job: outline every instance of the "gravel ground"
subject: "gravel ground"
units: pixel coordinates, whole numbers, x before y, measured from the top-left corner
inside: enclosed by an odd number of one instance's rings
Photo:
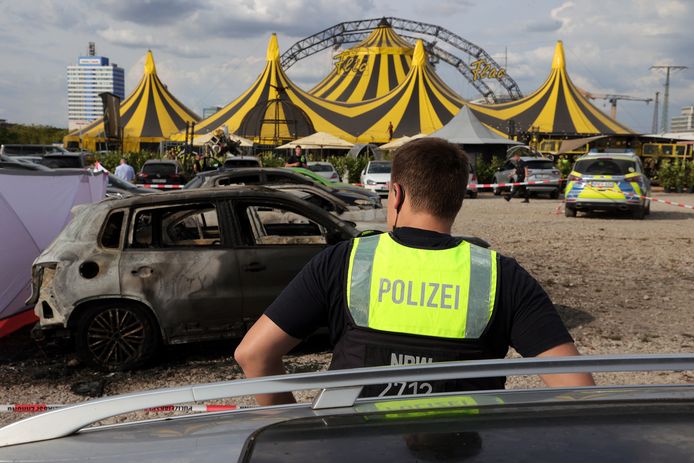
[[[643,221],[603,214],[581,215],[577,218],[565,218],[559,200],[533,199],[528,205],[515,200],[508,203],[490,193],[481,193],[478,199],[467,200],[454,226],[454,233],[479,236],[487,240],[499,252],[517,259],[548,291],[575,339],[580,351],[585,354],[694,352],[694,322],[692,316],[692,290],[694,283],[694,211],[653,203],[651,215]],[[61,404],[78,402],[90,397],[171,386],[229,380],[241,377],[233,358],[234,342],[219,342],[167,348],[157,366],[133,372],[104,374],[81,366],[67,349],[38,347],[29,340],[27,329],[0,340],[0,368],[2,380],[0,404],[31,403]],[[331,357],[325,336],[317,336],[285,359],[289,372],[313,371],[326,368]],[[596,379],[601,384],[694,382],[694,372],[643,374],[600,374]],[[510,378],[508,388],[539,386],[537,378]],[[660,195],[674,201],[693,204],[694,195]],[[0,412],[0,426],[27,415]],[[251,398],[227,402],[253,404]],[[300,394],[300,400],[309,399],[313,392]],[[112,419],[116,422],[131,419],[131,415]],[[145,417],[145,413],[136,413],[135,418]]]

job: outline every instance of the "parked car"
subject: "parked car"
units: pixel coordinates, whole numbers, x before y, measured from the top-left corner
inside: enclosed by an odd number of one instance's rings
[[[524,180],[529,181],[550,181],[546,184],[532,185],[526,186],[531,193],[543,193],[547,194],[553,199],[557,199],[561,189],[561,172],[554,165],[552,159],[541,157],[526,157],[524,156],[520,159],[526,163],[528,170],[528,177]],[[494,174],[493,183],[512,183],[515,179],[515,165],[510,159]],[[500,195],[502,191],[507,191],[511,188],[500,188],[498,187],[493,190],[495,195]]]
[[[650,214],[650,200],[640,196],[651,196],[651,182],[645,174],[640,158],[632,152],[606,153],[591,152],[576,160],[572,171],[568,177],[565,192],[565,213],[567,217],[575,217],[578,211],[591,211],[595,210],[612,211],[628,211],[637,219],[643,219],[645,215]]]
[[[4,168],[18,170],[39,170],[46,171],[51,169],[47,167],[37,163],[31,162],[26,160],[21,157],[13,157],[5,155],[0,154],[0,168]]]
[[[244,167],[262,167],[262,161],[259,157],[253,156],[240,156],[234,155],[226,158],[223,164],[223,169],[228,169]]]
[[[177,161],[160,159],[161,160],[147,160],[143,165],[140,172],[136,176],[135,183],[143,185],[149,188],[182,188],[186,183],[186,178],[181,166]]]
[[[119,178],[109,172],[108,177],[108,181],[106,193],[106,198],[117,198],[119,199],[134,195],[158,193],[161,190],[139,187],[129,182]]]
[[[175,387],[100,398],[28,418],[0,429],[0,461],[26,462],[71,461],[79,462],[210,461],[269,462],[329,461],[333,462],[498,461],[567,462],[640,461],[689,462],[694,454],[694,384],[624,385],[482,391],[358,398],[364,386],[388,383],[404,391],[433,380],[483,377],[492,374],[503,376],[588,371],[685,371],[694,369],[693,354],[666,355],[512,359],[472,361],[381,367],[298,374]],[[305,391],[319,390],[312,403],[234,409],[232,398],[261,393]],[[147,408],[151,411],[188,410],[195,408],[224,411],[161,417],[135,422],[88,427],[104,419]]]
[[[336,188],[318,184],[311,179],[291,169],[277,168],[240,168],[218,172],[211,172],[199,174],[185,186],[185,189],[204,188],[239,184],[250,185],[267,185],[292,183],[319,186],[351,205],[355,205],[364,208],[378,208],[382,207],[380,198],[375,198],[359,191],[350,189]]]
[[[327,162],[308,162],[308,169],[322,177],[330,181],[335,182],[340,182],[341,180],[340,176],[335,168],[331,163]]]
[[[74,218],[33,264],[31,303],[40,321],[36,337],[65,336],[74,339],[78,354],[89,364],[108,370],[135,368],[153,358],[160,345],[241,336],[310,258],[329,245],[358,235],[357,229],[321,209],[289,194],[261,187],[232,187],[226,188],[176,191],[168,194],[141,195],[76,207]]]
[[[268,187],[292,194],[303,200],[315,205],[328,212],[332,213],[340,219],[361,230],[366,230],[387,231],[386,220],[386,212],[384,208],[370,208],[366,209],[348,204],[330,192],[318,185],[290,184],[278,184],[276,185],[268,185]]]
[[[59,146],[52,145],[30,144],[4,144],[0,146],[0,154],[11,156],[43,156],[47,154],[66,154],[71,152]]]
[[[54,153],[46,154],[42,157],[40,159],[39,163],[48,167],[56,169],[65,168],[85,168],[95,164],[96,159],[92,153],[85,152],[74,153],[70,152],[64,153]]]
[[[388,185],[390,181],[392,162],[390,161],[370,161],[361,173],[361,182],[364,187],[377,193],[382,196],[388,196]]]
[[[372,191],[359,186],[343,182],[337,182],[329,180],[306,168],[294,167],[293,167],[287,169],[300,174],[310,179],[316,183],[332,188],[336,188],[342,190],[350,190],[372,198],[375,202],[380,203],[382,197],[373,191]]]

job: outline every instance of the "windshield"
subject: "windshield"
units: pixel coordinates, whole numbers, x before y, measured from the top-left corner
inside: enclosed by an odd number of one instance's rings
[[[599,158],[597,159],[585,159],[577,161],[574,167],[574,170],[582,174],[591,175],[625,175],[636,171],[636,165],[634,161],[625,159],[605,158]]]
[[[530,161],[526,161],[526,162],[528,169],[554,169],[554,165],[552,161],[550,160],[532,160]]]
[[[224,163],[224,168],[255,167],[260,167],[259,161],[254,159],[234,159],[230,160],[226,160]]]
[[[332,166],[328,164],[315,164],[313,165],[309,165],[308,167],[311,171],[316,172],[332,172],[333,170]]]
[[[64,156],[47,156],[42,158],[40,163],[48,167],[53,168],[79,168],[83,167],[81,158],[77,156]]]
[[[387,174],[391,173],[391,162],[371,162],[369,166],[367,173],[376,174]]]
[[[201,187],[204,181],[204,177],[200,176],[196,176],[191,180],[187,183],[185,185],[182,189],[192,189]]]
[[[142,171],[147,174],[172,175],[176,173],[176,167],[174,164],[166,163],[153,163],[144,165]]]

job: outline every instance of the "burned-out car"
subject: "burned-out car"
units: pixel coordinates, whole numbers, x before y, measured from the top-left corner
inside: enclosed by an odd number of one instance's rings
[[[328,245],[356,236],[358,232],[354,227],[321,209],[290,194],[262,187],[230,187],[176,192],[169,194],[138,196],[77,207],[73,219],[58,237],[35,261],[32,270],[32,295],[30,300],[40,321],[33,333],[38,337],[64,335],[74,338],[78,354],[89,363],[105,369],[128,369],[140,365],[153,357],[160,345],[241,336],[252,321],[257,318],[309,259]]]

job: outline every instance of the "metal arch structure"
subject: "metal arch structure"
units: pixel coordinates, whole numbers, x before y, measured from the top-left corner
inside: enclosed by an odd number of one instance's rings
[[[458,70],[478,91],[485,99],[494,102],[498,102],[498,98],[490,87],[482,80],[473,80],[473,73],[465,61],[451,53],[438,46],[435,41],[430,41],[423,39],[425,49],[429,57],[430,63],[435,64],[441,61],[445,62]],[[367,32],[357,32],[344,34],[343,39],[343,43],[357,43],[366,39],[371,33]],[[400,36],[413,42],[420,38],[410,35],[400,34]]]
[[[484,60],[496,68],[501,68],[485,50],[448,30],[439,26],[415,21],[391,17],[344,22],[333,26],[295,43],[281,55],[281,63],[284,69],[288,69],[298,61],[331,47],[336,48],[345,43],[354,43],[362,40],[385,19],[393,29],[420,34],[431,39],[421,37],[403,36],[409,39],[416,39],[421,38],[426,42],[428,51],[430,55],[455,67],[478,92],[486,99],[497,103],[500,99],[487,84],[480,80],[473,79],[473,74],[465,60],[439,47],[436,42],[443,42],[461,51],[472,58]],[[522,98],[522,93],[516,82],[506,74],[496,79],[509,95],[502,100]]]

